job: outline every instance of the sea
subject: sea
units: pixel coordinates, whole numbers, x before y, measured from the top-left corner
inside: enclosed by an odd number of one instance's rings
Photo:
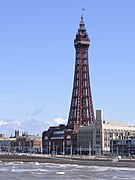
[[[26,162],[28,163],[20,162],[0,162],[0,180],[112,180],[110,179],[117,180],[135,180],[135,168],[125,168],[111,167],[91,166],[87,166],[64,164],[45,163],[31,162]]]

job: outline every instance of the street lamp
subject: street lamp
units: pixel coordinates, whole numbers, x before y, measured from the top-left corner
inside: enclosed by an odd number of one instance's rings
[[[81,145],[80,147],[80,156],[81,154]]]
[[[119,152],[118,148],[118,144],[117,147],[117,155],[118,157],[118,152]]]
[[[91,142],[89,140],[89,156],[91,156]]]
[[[63,140],[63,157],[65,154],[65,142]]]
[[[71,142],[70,152],[70,156],[72,156],[72,151],[73,147],[72,149],[72,144]]]
[[[51,146],[51,142],[49,140],[49,149],[48,154],[50,154]]]

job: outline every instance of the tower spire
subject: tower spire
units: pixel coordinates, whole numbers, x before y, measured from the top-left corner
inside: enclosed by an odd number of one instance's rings
[[[86,10],[82,8],[81,20],[79,25],[80,27],[79,28],[80,32],[82,29],[82,31],[87,29],[85,29],[85,24],[83,18],[83,11]]]

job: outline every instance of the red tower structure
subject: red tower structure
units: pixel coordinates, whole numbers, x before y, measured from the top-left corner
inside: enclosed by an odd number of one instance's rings
[[[90,44],[90,40],[88,35],[86,31],[85,24],[83,20],[83,16],[81,16],[81,20],[79,26],[78,33],[77,31],[76,37],[74,41],[75,50],[76,50],[75,64],[75,68],[74,79],[72,96],[70,109],[67,127],[72,129],[76,131],[80,126],[86,126],[90,124],[90,123],[94,123],[95,118],[94,117],[94,111],[93,107],[91,90],[90,85],[89,69],[88,56],[88,51]]]
[[[76,39],[74,40],[74,44],[76,51],[75,66],[75,70],[73,88],[71,103],[68,121],[67,125],[62,125],[51,127],[46,131],[43,132],[42,135],[43,153],[51,154],[55,153],[56,154],[76,154],[78,153],[77,142],[77,131],[80,126],[86,126],[92,123],[94,123],[95,120],[94,115],[94,111],[93,107],[91,90],[90,85],[89,69],[88,56],[88,51],[90,44],[90,40],[85,28],[85,25],[83,20],[83,16],[81,16],[81,19],[78,31],[76,35]]]

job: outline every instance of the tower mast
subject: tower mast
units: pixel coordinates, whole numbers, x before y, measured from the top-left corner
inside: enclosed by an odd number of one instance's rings
[[[75,67],[74,78],[72,95],[70,109],[69,113],[68,122],[67,126],[72,129],[75,130],[76,130],[81,126],[86,126],[91,123],[94,123],[95,119],[94,115],[94,111],[92,99],[92,95],[90,85],[89,68],[88,55],[88,51],[90,44],[90,40],[88,35],[86,31],[85,24],[83,18],[83,13],[81,16],[81,20],[79,26],[78,33],[77,31],[76,37],[74,41],[75,51],[76,49],[75,60]]]

